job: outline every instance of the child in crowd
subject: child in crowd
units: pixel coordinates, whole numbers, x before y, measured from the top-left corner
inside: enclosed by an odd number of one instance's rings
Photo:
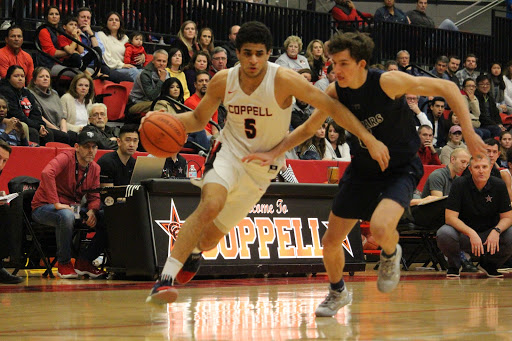
[[[8,145],[13,146],[29,146],[28,139],[21,122],[15,117],[7,118],[8,112],[8,105],[7,101],[4,97],[0,95],[0,140],[5,141]]]
[[[144,41],[143,34],[139,32],[135,32],[130,35],[130,41],[125,44],[125,48],[124,63],[133,65],[140,69],[144,67],[150,62],[152,58],[147,54],[143,45]],[[143,64],[138,61],[137,57],[142,54],[145,56],[145,61]]]
[[[66,66],[77,67],[82,70],[83,63],[80,54],[84,53],[84,48],[64,35],[59,35],[58,38],[59,47],[64,50],[68,55],[62,59]],[[62,23],[62,27],[64,31],[75,39],[80,41],[80,35],[81,31],[78,27],[78,23],[76,18],[72,17],[67,17]]]
[[[81,55],[84,51],[84,47],[64,35],[58,35],[58,46],[68,54],[62,58],[63,65],[70,67],[77,68],[90,76],[92,76],[90,72],[86,70],[88,65],[90,65],[96,55],[91,51],[82,56]],[[81,42],[81,31],[78,27],[78,22],[76,17],[68,17],[62,21],[62,27],[65,32],[76,40]],[[98,71],[97,78],[105,78],[109,76]]]

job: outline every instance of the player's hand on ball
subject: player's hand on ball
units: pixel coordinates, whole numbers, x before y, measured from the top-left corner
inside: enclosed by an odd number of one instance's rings
[[[165,110],[163,109],[161,109],[157,111],[150,111],[141,119],[141,123],[139,127],[139,132],[145,120],[155,113],[165,112]]]
[[[381,169],[383,171],[388,168],[390,158],[389,151],[386,145],[380,141],[374,138],[371,143],[367,143],[366,145],[371,156],[374,160],[378,162]]]

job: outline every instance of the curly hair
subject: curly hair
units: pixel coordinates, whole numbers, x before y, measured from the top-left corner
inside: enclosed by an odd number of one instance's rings
[[[255,21],[251,21],[243,24],[240,28],[235,41],[236,50],[241,51],[242,46],[247,43],[261,44],[265,45],[268,52],[272,49],[272,35],[270,31],[267,26],[260,22]]]

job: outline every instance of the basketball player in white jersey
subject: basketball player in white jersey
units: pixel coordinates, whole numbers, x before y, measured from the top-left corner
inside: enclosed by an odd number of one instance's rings
[[[212,249],[241,220],[260,199],[284,162],[282,157],[264,167],[258,162],[242,163],[241,158],[251,153],[269,151],[281,142],[288,133],[290,122],[292,101],[294,96],[335,117],[337,122],[364,141],[372,156],[383,168],[387,167],[389,156],[387,148],[370,134],[348,109],[313,86],[297,73],[269,62],[272,43],[271,33],[266,26],[258,22],[248,22],[241,27],[236,39],[237,54],[240,64],[228,70],[219,71],[210,81],[207,92],[195,110],[177,116],[183,123],[188,133],[202,130],[222,101],[228,112],[227,122],[206,163],[206,170],[200,184],[202,191],[200,203],[194,212],[188,217],[180,230],[171,255],[167,260],[161,275],[146,301],[161,304],[174,302],[178,294],[174,286],[175,281],[182,284],[189,282],[198,270],[202,252]]]

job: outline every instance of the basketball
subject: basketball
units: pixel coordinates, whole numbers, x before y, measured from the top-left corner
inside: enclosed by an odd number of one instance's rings
[[[144,119],[140,128],[140,140],[147,152],[157,157],[166,158],[180,151],[187,140],[187,134],[184,126],[182,122],[172,115],[167,113],[154,113]]]

